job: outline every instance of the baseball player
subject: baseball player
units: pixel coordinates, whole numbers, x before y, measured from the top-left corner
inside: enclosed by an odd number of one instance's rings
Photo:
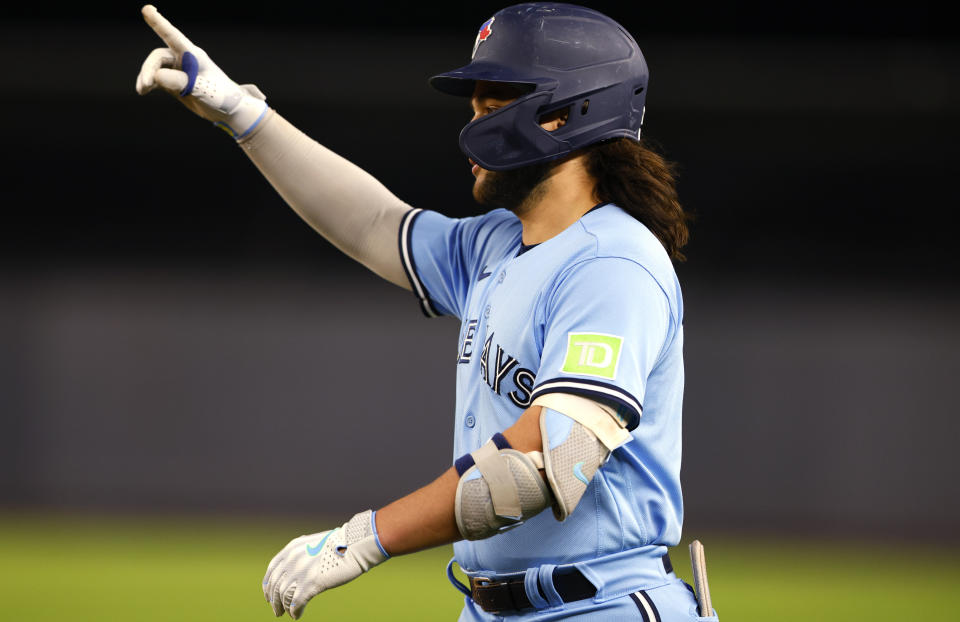
[[[261,587],[275,614],[299,618],[313,596],[352,580],[394,556],[454,541],[455,560],[470,581],[463,586],[448,567],[450,581],[466,595],[460,620],[638,620],[662,622],[717,618],[674,573],[666,550],[680,541],[682,506],[680,486],[683,314],[681,291],[670,259],[679,259],[688,234],[669,165],[639,140],[648,80],[647,65],[633,37],[615,21],[588,8],[556,3],[531,3],[504,8],[481,25],[468,65],[430,78],[436,90],[469,100],[474,115],[459,136],[474,177],[473,197],[490,211],[474,218],[454,219],[407,205],[365,172],[304,135],[271,108],[255,85],[236,85],[207,55],[148,4],[142,15],[167,46],[150,52],[136,81],[138,94],[160,88],[227,132],[295,211],[334,245],[388,281],[413,291],[426,316],[451,315],[460,319],[453,465],[429,485],[380,509],[358,513],[341,527],[294,539],[270,561]]]

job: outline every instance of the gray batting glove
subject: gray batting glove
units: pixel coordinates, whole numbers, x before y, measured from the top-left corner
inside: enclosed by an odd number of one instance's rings
[[[356,515],[342,526],[333,530],[299,537],[291,541],[269,564],[262,584],[264,596],[271,605],[276,616],[282,616],[286,611],[294,619],[299,619],[310,599],[323,591],[345,584],[389,558],[379,541],[375,526],[375,512],[368,510]]]
[[[151,5],[145,5],[141,10],[146,22],[169,47],[154,49],[146,59],[137,78],[136,89],[142,96],[158,87],[176,97],[190,110],[225,130],[237,139],[244,137],[262,120],[268,109],[265,96],[254,84],[239,85],[230,79],[209,57],[203,50],[194,44]]]

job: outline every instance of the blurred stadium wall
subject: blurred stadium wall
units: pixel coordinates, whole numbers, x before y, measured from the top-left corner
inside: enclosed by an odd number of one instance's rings
[[[159,44],[134,9],[45,23],[29,12],[0,24],[0,53],[23,60],[5,68],[0,100],[8,156],[0,197],[0,505],[9,507],[343,513],[383,503],[426,482],[451,463],[455,321],[422,319],[411,296],[350,265],[285,207],[231,141],[160,94],[138,99],[132,85],[143,56]],[[959,47],[920,6],[899,22],[892,10],[859,22],[853,9],[832,12],[834,22],[704,14],[680,20],[680,8],[647,15],[598,4],[636,33],[652,70],[645,130],[680,167],[682,196],[697,218],[686,264],[679,267],[686,303],[685,486],[688,524],[700,526],[923,535],[954,533],[960,521],[959,470],[951,450],[958,435],[955,374],[960,370],[956,164]],[[459,217],[473,213],[469,173],[454,139],[469,115],[465,104],[431,93],[425,77],[466,61],[480,9],[441,16],[393,11],[370,23],[342,16],[336,25],[293,8],[260,22],[253,14],[226,22],[182,4],[159,7],[239,82],[257,82],[275,108],[312,136],[363,166],[409,203]]]

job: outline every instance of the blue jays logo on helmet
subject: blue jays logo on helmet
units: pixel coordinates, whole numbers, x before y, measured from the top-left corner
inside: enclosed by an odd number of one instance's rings
[[[485,22],[481,27],[477,35],[472,51],[471,58],[475,57],[479,45],[488,39],[493,34],[492,25],[496,18],[495,15]]]
[[[642,123],[648,77],[647,65],[637,43],[625,28],[606,15],[585,7],[553,2],[532,2],[504,8],[482,25],[476,39],[470,64],[432,77],[429,83],[444,93],[470,97],[477,81],[507,83],[519,87],[523,94],[508,105],[468,123],[460,133],[460,147],[471,159],[487,170],[507,170],[555,159],[592,144],[618,137],[638,138]],[[540,116],[562,109],[568,110],[566,124],[550,133],[539,125]],[[496,36],[491,36],[496,23]]]

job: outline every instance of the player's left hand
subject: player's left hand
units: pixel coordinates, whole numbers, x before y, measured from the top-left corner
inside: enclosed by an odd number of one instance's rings
[[[180,102],[197,115],[210,121],[236,138],[241,138],[250,132],[267,112],[266,96],[253,84],[239,85],[231,79],[213,62],[205,51],[196,45],[174,26],[151,5],[146,5],[141,9],[145,21],[169,47],[154,49],[145,60],[137,77],[136,90],[141,96],[159,88],[175,96]]]
[[[374,519],[375,512],[368,510],[356,515],[342,526],[333,530],[295,538],[269,563],[263,582],[263,591],[276,616],[282,616],[285,611],[294,619],[299,619],[309,600],[323,591],[339,586],[352,580],[389,558],[378,542]]]

